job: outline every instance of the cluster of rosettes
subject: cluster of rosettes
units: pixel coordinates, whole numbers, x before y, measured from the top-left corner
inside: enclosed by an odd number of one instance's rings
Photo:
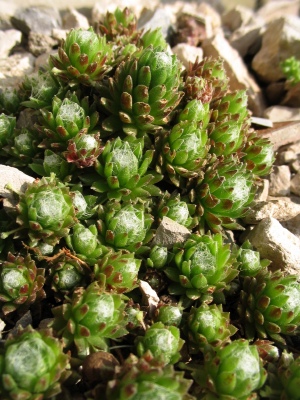
[[[251,129],[245,90],[231,92],[222,60],[209,58],[193,63],[185,70],[170,50],[159,29],[145,32],[138,29],[135,17],[128,9],[108,13],[97,29],[72,29],[55,54],[50,57],[48,65],[35,76],[26,78],[18,90],[0,94],[0,161],[39,177],[22,192],[16,193],[17,205],[13,211],[0,210],[0,288],[1,318],[14,321],[38,303],[41,309],[52,306],[51,332],[29,329],[10,339],[0,351],[0,394],[7,400],[39,400],[53,397],[61,390],[69,360],[77,366],[94,353],[107,354],[125,348],[122,363],[106,380],[88,392],[87,397],[127,400],[170,399],[174,400],[205,399],[254,399],[266,380],[266,373],[261,356],[272,352],[267,338],[284,344],[287,337],[296,335],[300,322],[300,288],[296,278],[267,270],[268,263],[247,243],[240,247],[228,244],[224,237],[227,229],[241,229],[241,220],[252,201],[261,178],[270,172],[274,158],[271,144]],[[173,220],[188,234],[188,240],[165,245],[152,241],[165,218]],[[233,323],[226,301],[227,295],[241,323]],[[158,304],[149,284],[167,296]],[[30,349],[38,363],[26,363]],[[79,382],[80,367],[68,382]],[[186,352],[199,358],[195,367]],[[262,338],[260,345],[250,342],[255,338]],[[67,388],[61,396],[72,397]],[[293,371],[298,364],[291,361]],[[181,369],[189,371],[186,377]]]

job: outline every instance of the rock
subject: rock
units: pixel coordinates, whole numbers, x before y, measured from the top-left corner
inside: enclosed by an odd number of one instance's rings
[[[266,108],[263,113],[263,116],[270,119],[271,121],[275,122],[300,120],[300,108],[295,108],[284,106],[278,105],[277,105]]]
[[[280,166],[274,166],[272,171],[270,175],[270,182],[269,195],[272,196],[286,196],[290,194],[290,187],[291,173],[288,165],[282,165]]]
[[[274,127],[270,129],[260,130],[260,135],[265,138],[269,139],[273,145],[273,150],[278,150],[280,147],[300,140],[300,121],[295,121],[293,122],[280,122],[272,124]]]
[[[256,224],[265,218],[272,217],[276,219],[281,222],[290,220],[300,214],[300,205],[298,199],[293,200],[289,197],[285,197],[287,198],[283,198],[266,201],[255,201],[251,208],[243,219],[243,222],[247,224]]]
[[[49,7],[44,7],[31,7],[18,9],[17,11],[11,19],[14,26],[25,34],[27,35],[31,32],[42,33],[42,34],[51,35],[52,29],[56,28],[60,28],[62,23],[61,19],[60,14],[55,8]]]
[[[300,171],[298,171],[293,177],[290,182],[290,191],[298,196],[300,196]]]
[[[191,233],[188,229],[167,217],[163,217],[162,221],[156,231],[156,234],[152,242],[154,245],[158,245],[170,248],[176,243],[181,243],[187,240]]]
[[[285,82],[284,81],[281,81],[277,82],[272,82],[268,84],[265,90],[265,94],[267,99],[269,103],[269,105],[279,105],[282,100],[286,92],[285,86]]]
[[[262,179],[258,188],[255,195],[255,200],[258,201],[266,201],[268,197],[269,193],[269,180],[267,179]]]
[[[232,32],[243,26],[244,26],[250,23],[254,16],[254,11],[249,8],[242,5],[236,5],[236,6],[223,14],[221,18],[223,26],[228,29]]]
[[[267,22],[272,21],[279,18],[283,15],[293,15],[295,16],[299,15],[299,0],[277,0],[275,1],[268,1],[265,5],[258,9],[256,16],[263,18]]]
[[[252,55],[256,54],[259,50],[261,45],[262,37],[263,31],[264,33],[264,28],[263,24],[257,21],[252,24],[247,26],[243,26],[235,31],[233,33],[229,38],[229,41],[232,47],[238,51],[241,57],[245,57],[247,55]]]
[[[203,52],[202,48],[189,45],[189,44],[184,43],[180,43],[178,44],[172,48],[172,51],[178,58],[181,61],[185,68],[187,68],[190,62],[194,63],[197,58],[200,62],[203,58]]]
[[[12,191],[6,188],[6,185],[9,185],[14,191],[18,192],[26,190],[27,184],[32,183],[35,179],[27,175],[20,171],[16,168],[8,166],[0,165],[0,196],[7,198],[14,198]]]
[[[64,29],[69,30],[73,28],[79,28],[88,29],[90,26],[90,24],[87,17],[80,13],[76,10],[72,8],[66,12],[63,16],[62,21],[62,25]]]
[[[294,86],[290,87],[284,98],[281,103],[283,105],[291,107],[300,107],[300,82],[299,82]]]
[[[64,29],[55,29],[57,28],[53,29],[51,34],[52,38],[57,39],[55,40],[61,41],[63,39],[65,40],[67,36],[68,30]]]
[[[22,37],[22,33],[19,31],[15,29],[7,29],[9,30],[1,31],[0,29],[0,50],[1,58],[4,58],[9,56],[10,52],[14,46],[21,43]]]
[[[10,19],[15,13],[17,9],[18,6],[13,2],[9,2],[6,0],[0,0],[0,30],[5,30],[13,28]]]
[[[211,29],[207,29],[204,17],[191,15],[183,13],[185,14],[180,14],[177,20],[177,24],[176,33],[172,35],[172,41],[175,45],[181,43],[185,43],[191,46],[196,47],[202,43],[204,39],[211,36]],[[207,30],[209,30],[208,36],[207,34]]]
[[[138,29],[144,29],[145,32],[150,29],[153,30],[157,28],[161,28],[162,33],[165,38],[168,39],[171,31],[172,18],[171,14],[164,9],[165,8],[158,7],[154,12],[150,11],[144,13],[142,17],[138,20]]]
[[[28,47],[30,52],[36,57],[41,55],[45,53],[49,53],[51,51],[53,47],[58,45],[58,41],[53,39],[53,38],[45,34],[34,32],[30,32],[28,38]]]
[[[269,23],[262,39],[262,46],[260,50],[253,59],[251,65],[253,69],[260,78],[261,79],[266,82],[275,82],[285,77],[280,66],[280,62],[296,54],[300,54],[300,19],[295,16],[284,16]]]
[[[281,222],[282,226],[288,230],[296,236],[300,241],[300,214],[299,214],[294,217],[288,220]]]
[[[296,273],[299,274],[300,246],[300,240],[294,235],[282,226],[275,218],[268,217],[264,219],[250,231],[244,239],[249,240],[256,250],[260,252],[261,258],[265,258],[272,261],[271,268],[274,269],[280,269],[284,270],[286,274]]]
[[[230,88],[232,91],[237,90],[246,89],[248,96],[248,104],[251,111],[257,116],[261,116],[262,112],[266,108],[261,89],[249,72],[243,60],[235,49],[231,47],[227,39],[221,34],[217,34],[214,38],[204,40],[202,45],[204,56],[221,57],[224,59],[224,66],[230,80]]]
[[[10,56],[6,58],[0,58],[0,88],[16,87],[23,81],[25,76],[30,74],[34,71],[34,67],[35,57],[30,53],[24,52],[26,53],[17,53]]]

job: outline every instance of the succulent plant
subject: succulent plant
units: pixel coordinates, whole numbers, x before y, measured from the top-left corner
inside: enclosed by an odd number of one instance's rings
[[[141,260],[136,259],[134,253],[124,253],[122,250],[117,252],[110,252],[99,259],[94,267],[95,280],[104,281],[107,290],[119,293],[124,293],[132,291],[137,286],[139,268],[140,270]]]
[[[137,23],[135,14],[128,8],[126,7],[122,10],[117,7],[114,12],[107,12],[105,18],[101,22],[99,26],[100,32],[105,35],[108,41],[112,41],[118,44],[120,41],[122,44],[126,43],[132,43],[136,40],[140,33],[137,29]]]
[[[152,268],[159,269],[163,268],[166,264],[168,262],[169,256],[168,247],[156,245],[152,247],[150,251],[149,256],[147,259],[147,265]]]
[[[270,261],[266,259],[261,260],[259,252],[254,250],[250,242],[247,240],[239,247],[237,255],[237,260],[239,263],[239,276],[243,277],[248,276],[254,276],[263,268],[267,267],[270,263]]]
[[[145,212],[145,208],[143,204],[120,203],[116,202],[110,202],[104,207],[102,209],[99,214],[101,219],[97,221],[99,230],[106,245],[111,246],[116,249],[124,249],[130,252],[136,252],[141,246],[152,238],[152,235],[150,229],[152,223],[152,219],[151,215]]]
[[[106,42],[106,37],[96,34],[91,26],[88,30],[80,29],[72,29],[68,34],[61,47],[59,47],[57,56],[51,56],[52,73],[65,81],[73,83],[79,82],[85,85],[92,85],[96,82],[102,79],[103,75],[111,69],[109,63],[112,57],[112,46]]]
[[[45,280],[44,275],[46,271],[42,268],[37,268],[35,261],[31,259],[30,255],[24,256],[15,256],[9,252],[7,256],[7,261],[0,263],[0,300],[2,312],[5,315],[17,310],[24,313],[29,307],[34,302],[42,299],[45,295],[43,288]]]
[[[158,306],[155,312],[155,321],[163,323],[166,326],[174,326],[179,327],[181,323],[183,314],[183,309],[180,305],[170,304],[158,304]]]
[[[113,77],[109,79],[109,87],[107,91],[107,95],[101,98],[101,103],[110,114],[102,123],[103,129],[109,132],[114,132],[122,130],[128,135],[141,136],[145,133],[160,130],[162,126],[167,124],[171,118],[171,114],[180,101],[182,94],[178,89],[180,82],[180,74],[179,63],[175,56],[169,54],[159,47],[155,48],[147,47],[139,53],[120,63]]]
[[[261,388],[266,380],[267,372],[263,367],[256,345],[251,345],[247,340],[241,339],[237,339],[223,347],[211,348],[205,352],[204,365],[195,371],[193,375],[205,394],[207,394],[207,399],[232,399],[245,400],[258,398],[252,393]]]
[[[238,272],[235,266],[236,260],[228,245],[224,244],[221,234],[207,235],[199,236],[194,234],[182,245],[175,245],[173,249],[174,255],[174,260],[163,270],[168,278],[175,282],[169,285],[169,293],[179,295],[185,295],[192,300],[200,299],[210,303],[213,299],[213,294],[222,291],[233,278],[237,276]]]
[[[61,383],[67,376],[67,370],[69,366],[69,356],[63,353],[62,346],[62,342],[54,338],[50,330],[38,331],[28,327],[16,336],[9,337],[5,342],[4,348],[0,352],[0,371],[1,375],[0,386],[0,390],[1,398],[9,400],[19,399],[34,400],[51,398],[61,392]]]
[[[107,141],[102,153],[95,164],[95,168],[99,176],[92,185],[93,190],[104,194],[104,199],[114,199],[120,201],[136,200],[138,198],[148,198],[161,195],[160,189],[154,185],[162,179],[162,175],[148,169],[154,154],[154,150],[148,150],[144,151],[144,140],[131,137],[126,138],[122,141],[119,137],[112,142]]]
[[[86,106],[87,99],[83,99],[81,103],[79,101],[76,95],[70,95],[70,98],[66,97],[62,100],[58,97],[54,96],[51,110],[45,109],[46,108],[40,110],[44,120],[44,124],[38,127],[38,128],[45,137],[41,146],[45,147],[49,147],[60,150],[66,150],[69,139],[74,139],[79,133],[83,134],[89,132],[90,134],[98,120],[98,114],[96,111],[90,115],[92,116],[87,115],[87,104]]]
[[[147,352],[139,358],[131,354],[125,361],[122,367],[117,369],[114,379],[108,383],[107,392],[107,396],[108,400],[127,400],[149,399],[153,398],[158,399],[187,400],[192,400],[195,398],[187,393],[193,381],[184,378],[183,372],[175,371],[173,365],[166,365],[159,359],[153,356],[151,352]]]
[[[0,145],[1,147],[0,152],[0,156],[7,156],[5,151],[3,151],[3,146],[8,145],[9,141],[13,135],[16,124],[16,118],[12,116],[8,116],[4,114],[0,114]]]
[[[297,84],[300,80],[300,61],[294,56],[293,56],[286,59],[280,63],[280,66],[290,85],[293,86]]]
[[[181,358],[180,351],[184,343],[184,340],[180,338],[180,330],[175,326],[167,326],[160,322],[156,322],[149,327],[145,332],[144,336],[138,336],[136,339],[136,345],[137,353],[140,357],[148,351],[150,351],[154,357],[160,357],[164,360],[165,364],[174,364]]]
[[[66,238],[66,241],[69,248],[74,251],[77,257],[86,262],[91,266],[95,264],[101,256],[105,254],[108,250],[100,242],[96,225],[91,225],[87,227],[80,223],[78,223],[73,226],[72,231]]]
[[[296,276],[292,275],[284,276],[283,272],[279,270],[272,272],[266,268],[262,268],[254,277],[245,277],[241,294],[241,300],[239,304],[239,312],[242,320],[245,326],[246,333],[249,338],[257,336],[261,338],[270,338],[278,342],[285,343],[284,335],[293,335],[297,334],[300,323],[300,285]]]
[[[36,246],[39,240],[54,246],[63,237],[68,236],[70,227],[76,223],[75,211],[72,200],[72,195],[66,186],[55,178],[54,174],[48,178],[44,177],[40,180],[35,181],[29,185],[24,193],[20,193],[19,202],[16,207],[19,215],[15,221],[21,226],[15,230],[15,235],[20,231],[26,230],[30,239],[30,246]]]
[[[57,307],[52,310],[54,316],[53,327],[57,334],[63,338],[68,349],[74,344],[77,350],[78,356],[83,358],[92,352],[99,350],[103,350],[107,351],[109,347],[109,339],[116,339],[124,336],[127,332],[125,327],[127,323],[124,310],[126,305],[125,300],[120,294],[106,292],[103,287],[96,282],[92,282],[86,289],[82,287],[75,289],[71,298],[66,300],[63,305]]]
[[[220,346],[230,341],[230,337],[237,332],[237,328],[230,324],[230,313],[223,312],[222,305],[210,304],[208,305],[204,303],[197,307],[192,307],[188,315],[186,329],[191,347],[203,350],[207,344],[214,346]]]
[[[299,357],[287,352],[285,349],[282,353],[280,358],[274,362],[270,362],[268,365],[268,376],[266,384],[260,393],[261,398],[273,400],[277,399],[288,400],[299,400],[299,365],[300,361]]]
[[[229,229],[238,229],[240,226],[236,219],[243,217],[248,209],[247,207],[252,201],[254,197],[255,191],[253,176],[251,172],[246,169],[246,164],[238,161],[236,157],[232,157],[223,161],[219,159],[205,170],[204,179],[195,188],[191,190],[190,196],[192,201],[196,203],[199,209],[199,213],[203,220],[213,232],[219,232],[223,227]]]
[[[90,270],[90,274],[86,266],[83,266],[78,259],[63,255],[63,256],[49,264],[49,280],[51,285],[51,289],[61,297],[71,294],[75,288],[84,286],[85,283],[88,279],[89,275],[92,275]]]

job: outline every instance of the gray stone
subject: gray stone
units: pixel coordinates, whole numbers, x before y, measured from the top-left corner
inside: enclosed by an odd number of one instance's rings
[[[25,174],[17,169],[13,167],[2,165],[0,163],[0,196],[7,198],[13,198],[13,192],[6,187],[8,185],[17,192],[21,192],[25,190],[28,184],[33,182],[35,179],[30,176]]]
[[[295,108],[284,106],[278,105],[274,105],[264,110],[263,116],[270,119],[271,121],[275,122],[300,120],[300,108]]]
[[[290,220],[300,214],[300,204],[295,197],[292,199],[288,197],[283,198],[265,201],[256,201],[252,204],[251,208],[243,219],[243,222],[247,224],[256,224],[265,218],[272,217],[276,219],[281,222]]]
[[[172,48],[172,51],[178,58],[182,63],[185,68],[187,68],[190,62],[193,63],[198,59],[199,63],[203,58],[203,52],[202,48],[189,45],[189,44],[184,43],[180,43],[178,44]]]
[[[187,240],[191,233],[187,228],[167,217],[163,217],[161,222],[156,231],[156,234],[152,242],[154,245],[158,245],[170,248],[177,243],[181,243]]]
[[[294,86],[289,87],[289,89],[281,103],[283,105],[291,107],[300,107],[300,82],[299,82]],[[300,20],[299,18],[299,22],[300,24]]]
[[[238,51],[241,57],[245,57],[247,55],[254,55],[259,51],[261,44],[262,39],[262,35],[264,31],[264,26],[260,23],[256,22],[247,26],[243,26],[237,30],[233,32],[233,34],[229,37],[229,41],[232,47]]]
[[[138,21],[138,28],[140,29],[144,29],[144,31],[146,31],[150,29],[153,30],[157,28],[161,28],[162,33],[165,38],[168,38],[170,34],[171,27],[172,21],[172,17],[168,11],[164,8],[158,7],[154,12],[150,11],[147,12],[149,13],[144,13],[144,14]]]
[[[34,67],[35,57],[30,53],[24,52],[26,53],[17,53],[10,56],[6,58],[0,58],[0,88],[16,87],[24,80],[24,76],[33,73]]]
[[[265,258],[272,261],[271,268],[284,270],[286,274],[295,273],[299,274],[300,268],[299,259],[300,261],[300,240],[294,235],[282,226],[275,218],[267,217],[252,229],[244,239],[245,240],[249,240],[256,250],[260,251],[261,258]]]
[[[79,12],[73,8],[72,8],[66,12],[63,16],[62,21],[63,28],[69,30],[73,28],[79,28],[88,29],[90,26],[90,24],[87,17]]]
[[[58,45],[58,41],[53,39],[53,38],[48,35],[41,33],[34,32],[30,32],[28,38],[28,47],[30,52],[36,57],[41,55],[45,53],[49,53],[52,49],[53,47]]]
[[[298,171],[293,177],[291,180],[290,184],[290,188],[291,192],[297,195],[298,196],[300,196],[300,171]]]
[[[260,135],[265,138],[269,139],[273,145],[273,149],[276,151],[281,147],[292,143],[300,140],[300,121],[289,121],[285,122],[272,123],[274,127],[270,129],[260,130]]]
[[[260,117],[263,111],[266,107],[261,89],[256,82],[253,77],[249,72],[243,60],[237,51],[231,47],[227,39],[221,34],[217,34],[211,39],[207,39],[203,41],[202,45],[204,56],[211,56],[216,58],[220,56],[224,59],[224,65],[230,81],[230,88],[232,91],[237,90],[246,90],[248,95],[248,105],[250,109],[254,114],[256,116]]]
[[[272,196],[286,196],[290,194],[290,187],[291,173],[288,165],[282,165],[280,166],[274,166],[272,171],[270,175],[270,182],[269,195]]]
[[[50,7],[41,7],[36,7],[22,8],[17,11],[11,19],[14,26],[25,34],[27,35],[31,32],[44,33],[42,34],[51,35],[52,29],[56,28],[60,28],[62,23],[61,19],[60,14],[57,9]]]
[[[243,26],[244,26],[250,23],[254,16],[254,11],[249,8],[242,5],[236,5],[236,6],[228,11],[222,15],[222,24],[232,32]]]
[[[292,15],[296,16],[299,15],[299,0],[276,0],[274,1],[267,1],[265,5],[258,9],[256,13],[257,17],[263,18],[266,22],[273,21],[278,18],[282,17],[284,15]]]
[[[252,61],[252,68],[263,81],[268,82],[275,82],[285,77],[280,66],[280,62],[296,54],[300,54],[300,19],[295,16],[284,16],[269,23],[265,32],[263,35],[261,50],[256,54]]]
[[[15,13],[17,9],[18,6],[16,5],[14,1],[0,0],[0,29],[3,30],[9,29],[13,28],[10,19]]]
[[[21,43],[22,37],[22,33],[19,31],[15,29],[7,29],[9,30],[1,31],[0,29],[0,50],[1,58],[3,58],[8,57],[10,52],[14,46]]]
[[[255,196],[255,200],[258,201],[266,201],[268,197],[269,193],[269,180],[267,179],[262,179],[260,182],[260,184],[257,189]]]

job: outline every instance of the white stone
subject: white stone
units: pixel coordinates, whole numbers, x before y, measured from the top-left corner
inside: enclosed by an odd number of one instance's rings
[[[274,166],[272,171],[270,175],[270,182],[269,195],[272,196],[284,196],[289,195],[290,191],[290,187],[291,173],[288,165],[282,165],[280,166]]]
[[[264,219],[250,231],[244,239],[249,240],[256,250],[260,251],[261,258],[265,258],[272,261],[271,268],[274,269],[283,269],[287,274],[300,272],[300,266],[299,262],[300,258],[300,240],[294,235],[286,229],[275,219],[271,217],[268,217]]]
[[[269,23],[263,36],[261,49],[254,57],[251,65],[253,69],[262,80],[266,82],[275,82],[285,77],[280,66],[280,62],[296,54],[300,54],[300,21],[299,17],[288,15],[290,16],[284,16]]]
[[[198,59],[198,61],[202,61],[203,57],[203,52],[202,48],[193,46],[185,43],[180,43],[178,44],[172,48],[172,51],[178,58],[182,63],[185,68],[187,68],[190,62],[193,63]]]
[[[3,58],[8,57],[11,49],[16,45],[21,43],[22,38],[22,34],[19,30],[13,29],[7,29],[9,30],[1,31],[0,29],[0,57]]]
[[[62,21],[63,27],[64,29],[68,29],[77,28],[87,29],[91,26],[86,16],[83,15],[73,8],[69,10],[63,15]]]
[[[251,111],[253,111],[254,115],[260,117],[265,107],[265,105],[261,89],[255,81],[253,77],[249,72],[243,60],[240,56],[237,50],[233,49],[226,38],[221,34],[217,34],[211,39],[207,39],[203,41],[202,45],[204,56],[211,56],[215,58],[222,57],[224,61],[224,65],[230,81],[230,88],[232,91],[237,90],[246,90],[248,95],[248,105]]]
[[[298,171],[293,177],[291,180],[290,184],[290,188],[291,192],[297,195],[298,196],[300,196],[300,171]]]
[[[270,120],[274,122],[291,121],[300,120],[300,108],[295,108],[284,106],[278,105],[274,105],[276,106],[271,106],[265,109],[263,115],[265,118],[269,118]]]
[[[7,198],[13,198],[13,192],[7,188],[7,184],[8,185],[17,192],[21,192],[25,190],[28,184],[32,183],[35,179],[32,177],[23,173],[16,168],[4,165],[0,165],[0,196]]]
[[[156,231],[156,234],[152,242],[154,245],[158,245],[170,248],[175,244],[185,242],[191,233],[187,228],[173,220],[169,218],[164,216],[161,222]]]

